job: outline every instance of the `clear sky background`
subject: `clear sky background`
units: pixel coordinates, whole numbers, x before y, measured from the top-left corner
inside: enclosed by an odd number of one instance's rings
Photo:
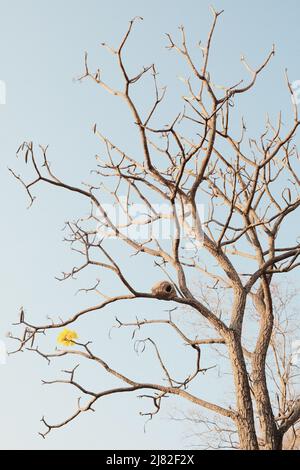
[[[43,324],[47,314],[66,317],[78,309],[93,302],[85,296],[73,296],[78,288],[92,285],[95,276],[83,277],[78,282],[58,283],[53,277],[74,264],[74,257],[63,242],[62,228],[66,220],[75,218],[88,210],[82,199],[45,188],[39,188],[37,201],[28,212],[25,192],[9,174],[7,166],[18,167],[14,154],[22,141],[31,140],[38,144],[49,144],[49,158],[58,174],[74,185],[86,180],[94,163],[93,156],[101,149],[91,130],[96,121],[102,131],[130,150],[136,145],[131,133],[125,131],[128,114],[123,105],[87,81],[81,84],[75,81],[83,71],[83,51],[89,51],[92,66],[102,68],[105,77],[119,84],[112,57],[98,45],[103,41],[117,45],[131,18],[139,14],[145,20],[137,25],[127,48],[126,57],[131,68],[136,70],[152,62],[157,64],[160,82],[169,85],[170,114],[175,115],[177,100],[183,90],[177,78],[185,70],[177,55],[167,51],[165,33],[178,34],[178,25],[185,25],[191,45],[200,39],[205,40],[210,23],[209,1],[204,0],[166,1],[66,0],[0,0],[0,78],[7,84],[7,104],[0,106],[0,128],[1,248],[0,279],[1,283],[0,338],[11,348],[5,335],[17,317],[20,306],[24,306],[30,318]],[[76,393],[64,387],[49,389],[41,386],[40,379],[52,377],[72,361],[49,368],[41,358],[24,353],[9,358],[7,364],[0,367],[0,445],[1,449],[32,448],[183,448],[185,444],[182,426],[169,420],[167,409],[143,430],[144,419],[138,415],[140,410],[146,411],[150,403],[144,404],[132,395],[105,399],[97,407],[97,413],[85,415],[65,429],[54,432],[45,441],[37,434],[42,428],[39,420],[44,413],[52,422],[64,418],[76,405]],[[239,60],[242,53],[256,67],[275,43],[276,55],[250,95],[241,102],[247,122],[254,135],[261,129],[267,111],[272,115],[282,110],[287,121],[291,119],[290,100],[284,81],[284,67],[288,68],[291,81],[300,79],[299,52],[299,21],[300,7],[298,1],[259,0],[245,1],[226,0],[213,2],[216,9],[225,9],[216,32],[211,68],[218,83],[234,83],[246,75]],[[108,338],[108,331],[116,314],[129,318],[137,314],[152,315],[154,304],[139,303],[130,306],[114,307],[89,322],[82,322],[80,333],[86,340],[93,331],[103,357],[115,365],[120,363],[130,373],[135,372],[133,350],[125,349],[127,336],[117,332],[113,344]],[[156,279],[154,273],[143,270],[143,277],[137,272],[144,267],[138,262],[129,273],[142,290],[148,290]],[[147,354],[138,360],[142,375],[146,375],[151,362]],[[205,383],[204,396],[218,396],[208,379]],[[81,378],[98,381],[92,369],[87,369]],[[175,357],[183,371],[184,367],[180,362],[185,355],[179,351]],[[142,88],[138,93],[142,104],[148,98]],[[102,374],[99,382],[103,387],[111,382]],[[170,406],[179,406],[180,402],[171,401]]]

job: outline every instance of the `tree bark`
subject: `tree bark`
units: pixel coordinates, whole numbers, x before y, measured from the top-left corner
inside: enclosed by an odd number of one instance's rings
[[[272,300],[268,282],[265,278],[256,300],[260,299],[260,303],[257,303],[257,308],[261,315],[260,325],[260,329],[256,346],[252,361],[252,372],[251,377],[254,396],[260,424],[262,438],[264,442],[264,450],[276,450],[282,446],[282,437],[279,432],[274,416],[270,399],[266,378],[266,357],[273,329],[273,313]]]
[[[242,349],[240,337],[235,332],[231,330],[227,339],[228,349],[232,367],[236,394],[238,417],[237,424],[240,446],[241,450],[257,450],[259,449],[255,426],[253,409],[248,376]]]

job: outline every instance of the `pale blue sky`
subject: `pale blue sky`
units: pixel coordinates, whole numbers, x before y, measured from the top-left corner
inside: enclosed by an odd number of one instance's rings
[[[200,39],[205,40],[210,22],[209,2],[205,0],[166,1],[66,0],[0,0],[1,25],[0,32],[0,78],[7,84],[7,105],[0,105],[0,175],[2,228],[0,236],[2,249],[0,269],[1,291],[0,339],[4,339],[22,304],[31,317],[41,322],[50,313],[66,316],[92,300],[82,296],[74,297],[74,292],[83,284],[90,285],[95,277],[83,277],[81,283],[58,283],[53,277],[73,264],[74,258],[63,241],[61,229],[65,220],[79,216],[87,210],[82,200],[42,187],[38,193],[38,199],[30,211],[26,210],[28,201],[22,188],[8,175],[7,166],[15,166],[15,151],[24,139],[49,145],[49,158],[58,173],[73,184],[86,180],[99,144],[90,130],[96,121],[103,131],[128,148],[135,148],[130,133],[125,133],[123,121],[129,117],[123,106],[88,82],[81,84],[73,80],[83,72],[83,51],[89,51],[91,63],[102,68],[106,77],[118,84],[111,56],[98,45],[104,41],[116,45],[132,17],[137,15],[144,16],[144,22],[137,25],[126,54],[130,67],[137,69],[154,61],[160,73],[160,83],[170,85],[170,112],[176,111],[176,93],[181,91],[177,78],[185,70],[177,56],[166,50],[165,32],[177,34],[177,26],[184,24],[193,45]],[[148,407],[132,396],[120,396],[106,399],[97,406],[97,414],[85,415],[65,429],[54,432],[45,442],[36,434],[41,428],[39,420],[44,413],[52,421],[60,420],[73,408],[77,394],[66,388],[41,388],[40,379],[55,376],[61,365],[50,370],[42,359],[25,354],[9,358],[7,365],[0,367],[0,448],[179,448],[184,446],[181,428],[168,420],[157,417],[143,433],[143,420],[138,413]],[[245,75],[240,62],[240,54],[245,54],[251,64],[258,65],[274,42],[276,46],[275,58],[260,79],[255,91],[241,101],[241,107],[254,134],[260,130],[267,110],[271,115],[282,109],[290,119],[290,101],[284,82],[283,70],[287,66],[291,81],[300,79],[299,54],[299,2],[295,0],[283,2],[267,0],[240,1],[226,0],[213,2],[216,9],[225,9],[216,32],[211,68],[218,83],[233,83]],[[123,366],[131,372],[135,356],[129,347],[123,354],[127,339],[120,339],[113,350],[107,333],[115,315],[120,313],[120,307],[112,307],[100,318],[82,324],[82,335],[98,329],[101,354],[116,364],[120,355]],[[122,315],[152,314],[153,304],[122,305]],[[129,270],[143,291],[149,289],[155,278],[151,272],[142,277]],[[206,380],[204,395],[217,394]],[[138,363],[145,368],[152,362],[146,356]],[[148,98],[140,90],[141,103]],[[86,370],[84,377],[89,377],[90,370]],[[110,382],[101,376],[106,385]]]

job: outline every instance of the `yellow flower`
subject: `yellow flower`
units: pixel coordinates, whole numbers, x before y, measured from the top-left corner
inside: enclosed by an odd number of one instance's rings
[[[74,346],[74,340],[78,338],[78,334],[75,331],[69,330],[65,328],[65,329],[61,331],[57,338],[57,342],[65,346]]]

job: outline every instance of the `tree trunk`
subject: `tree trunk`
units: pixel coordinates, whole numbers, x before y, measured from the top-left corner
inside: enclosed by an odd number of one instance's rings
[[[264,364],[261,364],[262,359],[255,354],[252,364],[252,383],[255,399],[258,414],[260,423],[262,437],[264,442],[264,450],[280,450],[282,443],[282,439],[276,425],[268,392],[265,374]]]
[[[282,437],[279,432],[274,417],[266,379],[266,359],[268,347],[271,339],[273,328],[273,309],[271,293],[270,292],[269,281],[265,278],[261,287],[256,297],[256,306],[261,316],[260,329],[256,346],[252,359],[252,373],[251,375],[253,391],[261,429],[261,433],[265,450],[276,450],[282,446]]]
[[[228,347],[233,373],[237,403],[237,409],[239,416],[237,420],[237,427],[239,438],[240,448],[243,450],[257,450],[259,449],[254,420],[254,416],[250,390],[248,376],[240,339],[233,331],[231,331],[227,340]]]

